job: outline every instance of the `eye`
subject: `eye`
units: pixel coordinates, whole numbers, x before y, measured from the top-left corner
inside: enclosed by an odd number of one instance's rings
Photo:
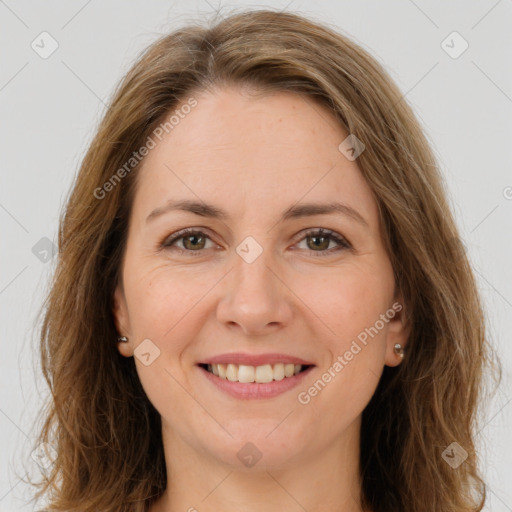
[[[307,249],[312,253],[320,253],[321,256],[342,250],[350,249],[352,247],[346,239],[333,231],[321,228],[307,231],[298,242],[306,241]],[[181,253],[199,253],[209,247],[205,247],[207,241],[211,241],[210,237],[200,230],[192,228],[187,228],[176,233],[165,239],[161,244],[162,248],[172,248],[177,250]],[[334,241],[338,247],[329,248],[330,243]],[[178,247],[176,242],[182,242],[182,247]]]
[[[190,228],[182,230],[168,238],[162,243],[162,248],[169,248],[174,245],[177,241],[181,241],[184,248],[176,247],[178,251],[183,253],[199,252],[205,249],[206,241],[211,239],[206,234],[201,231]]]
[[[341,250],[349,249],[352,247],[344,237],[330,230],[321,228],[319,229],[311,230],[306,232],[300,241],[306,240],[307,249],[314,253],[320,253],[319,256],[328,255]],[[329,246],[332,241],[336,243],[338,247],[330,248],[329,250]],[[311,241],[311,243],[307,242]]]

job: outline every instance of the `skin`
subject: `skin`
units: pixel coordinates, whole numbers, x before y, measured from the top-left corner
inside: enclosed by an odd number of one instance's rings
[[[122,283],[115,289],[113,310],[118,331],[130,340],[117,346],[121,354],[131,358],[140,342],[148,338],[161,352],[147,367],[135,356],[138,375],[150,401],[160,413],[168,479],[166,493],[151,507],[152,512],[189,511],[360,511],[359,440],[362,412],[374,393],[384,366],[397,366],[402,360],[393,350],[395,342],[405,347],[408,333],[403,324],[403,310],[395,315],[307,405],[300,404],[296,395],[312,386],[361,333],[397,302],[393,272],[381,235],[377,204],[355,161],[348,160],[337,148],[347,135],[328,111],[308,97],[282,92],[255,99],[241,89],[225,86],[210,93],[195,94],[199,104],[146,156],[131,214],[126,251],[122,266]],[[277,352],[298,356],[316,365],[301,385],[273,398],[253,400],[235,399],[213,386],[196,364],[205,358],[228,352],[262,353]],[[368,226],[338,212],[280,221],[281,213],[295,203],[341,201],[360,212]],[[208,202],[226,210],[230,218],[221,220],[173,210],[146,223],[147,216],[170,199],[188,199]],[[264,250],[254,262],[248,264],[235,250],[247,236],[252,236]],[[320,228],[329,229],[345,238],[352,247],[344,248],[332,239],[322,244],[304,232]],[[246,467],[236,455],[247,442],[252,442],[263,456],[254,466]],[[185,235],[166,248],[160,244],[183,228],[196,228],[208,236],[204,240]]]

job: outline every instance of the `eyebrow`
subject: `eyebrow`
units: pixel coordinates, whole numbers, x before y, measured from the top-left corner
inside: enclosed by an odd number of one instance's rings
[[[317,215],[330,214],[340,214],[350,218],[369,228],[369,224],[361,214],[353,208],[341,202],[332,202],[328,203],[304,203],[293,205],[286,209],[282,214],[281,221],[300,218]],[[202,201],[188,200],[181,200],[177,201],[169,200],[164,206],[156,208],[150,213],[146,219],[146,223],[166,213],[173,211],[184,211],[193,213],[199,216],[212,218],[222,220],[228,220],[230,217],[228,213],[220,208]]]

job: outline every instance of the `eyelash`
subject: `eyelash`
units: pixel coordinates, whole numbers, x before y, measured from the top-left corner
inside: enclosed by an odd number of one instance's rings
[[[297,243],[308,237],[316,236],[321,237],[327,237],[339,244],[339,247],[329,249],[322,251],[317,251],[309,250],[309,252],[314,254],[314,256],[323,257],[342,250],[351,249],[352,247],[346,239],[333,231],[322,228],[317,229],[312,229],[304,233]],[[160,245],[161,249],[169,249],[177,241],[187,236],[196,235],[201,235],[211,240],[211,239],[206,233],[194,228],[186,228],[163,240]],[[207,249],[202,249],[194,251],[179,248],[175,246],[174,249],[179,251],[180,254],[187,253],[197,253],[200,254]]]

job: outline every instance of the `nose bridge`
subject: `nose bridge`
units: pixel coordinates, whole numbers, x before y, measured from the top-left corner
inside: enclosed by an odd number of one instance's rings
[[[251,302],[254,309],[258,303],[263,307],[265,303],[275,300],[276,289],[275,282],[276,278],[274,274],[269,268],[275,267],[272,249],[262,241],[258,242],[254,237],[248,236],[237,246],[236,251],[234,274],[233,278],[235,282],[234,292],[240,295],[241,299]]]
[[[272,251],[268,244],[265,248],[252,237],[247,237],[236,249],[235,265],[234,272],[236,278],[237,286],[251,291],[257,293],[263,292],[266,294],[270,294],[272,290],[272,281],[275,277],[268,267],[275,267],[273,260]]]
[[[287,322],[290,315],[290,306],[286,292],[286,288],[277,276],[279,272],[272,249],[257,241],[252,237],[247,237],[236,248],[236,253],[233,259],[233,267],[225,289],[225,294],[218,307],[218,319],[223,322],[236,323],[247,332],[263,330],[268,326]]]

